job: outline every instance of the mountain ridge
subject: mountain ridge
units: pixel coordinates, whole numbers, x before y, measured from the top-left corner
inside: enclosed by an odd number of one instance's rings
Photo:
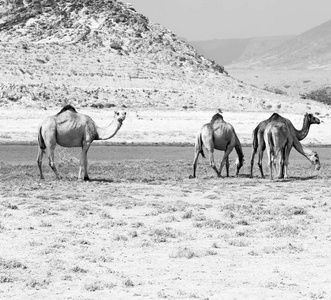
[[[247,38],[225,39],[218,39],[202,41],[188,41],[188,43],[195,47],[199,53],[213,60],[217,63],[225,66],[241,60],[250,58],[257,54],[259,54],[281,44],[293,36],[272,36],[270,37],[257,37]]]
[[[242,59],[233,64],[235,66],[257,68],[274,68],[297,69],[322,69],[331,70],[331,19],[302,33],[286,41],[282,44],[258,55],[256,55],[248,59]]]

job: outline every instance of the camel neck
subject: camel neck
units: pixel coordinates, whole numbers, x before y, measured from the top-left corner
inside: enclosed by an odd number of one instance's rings
[[[308,135],[310,127],[310,123],[307,116],[305,116],[303,121],[303,125],[301,130],[298,130],[294,128],[295,129],[296,137],[297,137],[299,141],[303,139]]]
[[[113,120],[108,127],[104,128],[98,127],[97,128],[98,137],[97,140],[106,140],[112,138],[122,126],[122,123],[117,120]]]
[[[236,151],[239,159],[241,161],[243,160],[244,156],[240,142],[238,142],[240,143],[236,145],[235,148]]]
[[[293,146],[298,152],[304,156],[309,160],[311,160],[310,158],[314,153],[314,152],[300,143],[298,139],[294,137],[293,140]]]

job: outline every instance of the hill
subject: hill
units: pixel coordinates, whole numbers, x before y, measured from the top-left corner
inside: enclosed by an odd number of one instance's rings
[[[292,36],[278,36],[276,37],[260,37],[236,39],[219,39],[203,41],[188,41],[194,48],[196,48],[199,53],[221,65],[228,65],[236,62],[237,61],[248,59],[264,52],[275,47],[280,45],[292,37]]]
[[[305,70],[310,69],[318,69],[331,70],[331,20],[328,21],[305,32],[286,41],[282,44],[262,53],[255,55],[250,58],[243,58],[233,66],[260,68],[274,68],[297,69]]]
[[[2,54],[0,58],[2,67],[0,71],[0,105],[4,107],[16,105],[38,107],[60,106],[68,103],[83,107],[105,107],[120,106],[134,108],[208,109],[251,110],[256,111],[281,110],[291,110],[294,104],[299,111],[306,111],[306,102],[297,104],[297,100],[279,96],[253,87],[227,75],[222,67],[198,54],[196,50],[169,30],[160,25],[151,22],[127,3],[113,0],[55,1],[48,0],[40,1],[35,0],[22,2],[18,1],[10,2],[0,14],[0,50]]]

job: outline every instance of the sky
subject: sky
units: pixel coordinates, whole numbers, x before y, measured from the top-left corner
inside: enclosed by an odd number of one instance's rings
[[[177,35],[191,41],[202,40],[237,38],[246,38],[264,36],[271,36],[294,35],[300,34],[331,19],[331,0],[122,0],[132,4],[135,9],[149,18],[152,22],[160,24],[174,32]]]

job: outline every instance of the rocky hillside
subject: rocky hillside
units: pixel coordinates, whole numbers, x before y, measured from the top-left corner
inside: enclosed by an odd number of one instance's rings
[[[297,69],[318,69],[331,70],[331,20],[330,20],[303,33],[290,39],[281,45],[263,53],[254,56],[248,59],[242,59],[237,65],[241,66],[259,68],[274,68]]]
[[[0,64],[0,106],[23,106],[40,107],[59,106],[68,103],[76,106],[111,107],[191,109],[214,109],[219,108],[235,110],[292,110],[294,105],[304,111],[312,107],[311,103],[301,104],[294,100],[260,90],[228,76],[222,67],[198,54],[194,48],[178,38],[175,34],[158,24],[154,24],[128,4],[117,0],[58,0],[8,0],[0,6]]]

